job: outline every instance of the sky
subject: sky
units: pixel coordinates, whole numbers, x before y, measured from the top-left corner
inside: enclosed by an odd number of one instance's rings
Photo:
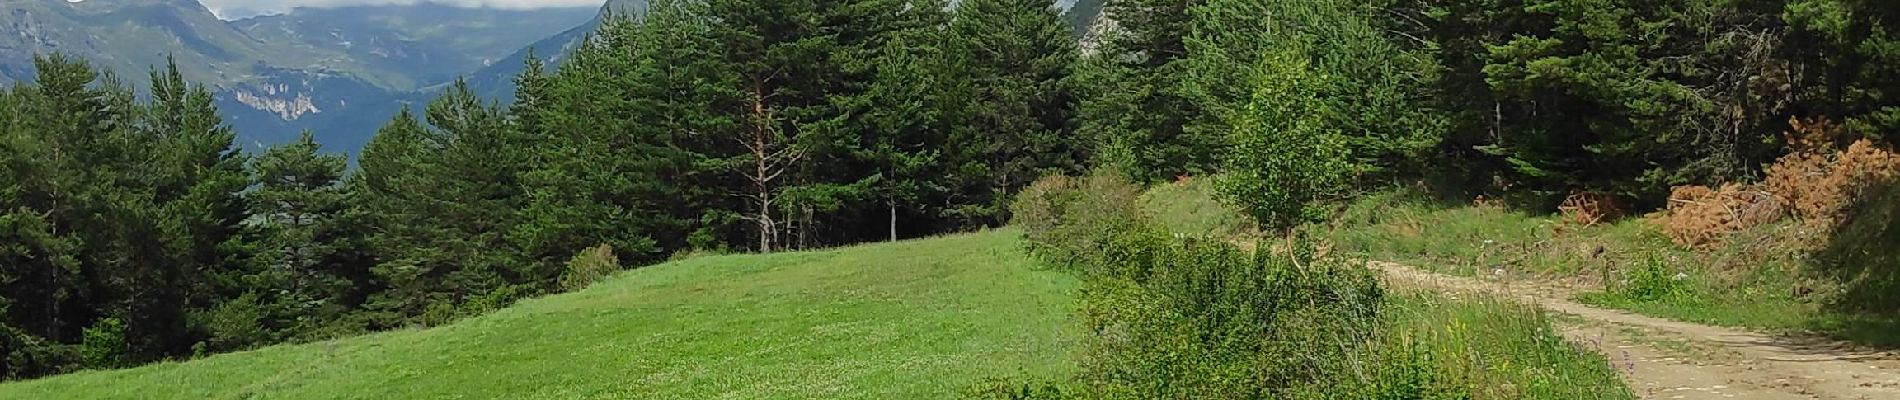
[[[475,7],[480,6],[520,9],[554,7],[586,7],[599,6],[605,0],[199,0],[208,8],[223,18],[239,18],[263,14],[281,13],[295,7],[312,7],[391,4],[409,4],[427,1],[437,3]]]

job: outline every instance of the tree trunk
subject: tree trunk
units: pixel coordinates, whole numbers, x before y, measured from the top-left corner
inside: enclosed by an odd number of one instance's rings
[[[897,235],[897,209],[894,202],[887,202],[889,209],[889,241],[894,242],[898,240]]]
[[[776,227],[771,217],[771,191],[770,182],[772,175],[770,169],[770,152],[768,146],[770,122],[763,103],[763,88],[755,82],[753,89],[752,110],[754,122],[753,136],[749,147],[755,159],[755,172],[751,178],[755,184],[757,207],[756,221],[759,231],[759,252],[764,253],[772,253],[772,242],[776,232]]]
[[[807,233],[812,229],[813,224],[814,212],[811,207],[807,206],[801,206],[801,213],[798,224],[797,237],[798,248],[802,250],[810,248],[809,237]]]

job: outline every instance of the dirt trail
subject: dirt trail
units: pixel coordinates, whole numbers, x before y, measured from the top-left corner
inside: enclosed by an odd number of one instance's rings
[[[1393,287],[1440,291],[1490,294],[1534,304],[1553,312],[1574,316],[1573,321],[1559,323],[1566,337],[1578,344],[1605,354],[1640,397],[1657,399],[1900,399],[1900,357],[1890,352],[1868,350],[1833,342],[1781,337],[1728,328],[1681,322],[1586,306],[1571,300],[1574,290],[1526,282],[1498,282],[1443,275],[1393,263],[1371,262],[1369,266],[1381,272]]]

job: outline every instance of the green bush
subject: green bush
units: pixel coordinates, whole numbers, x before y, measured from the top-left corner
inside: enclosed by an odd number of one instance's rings
[[[79,349],[80,358],[87,368],[100,369],[116,368],[125,366],[126,356],[128,348],[125,335],[126,329],[122,321],[117,318],[106,318],[98,321],[93,325],[83,330],[83,337]]]
[[[1346,138],[1334,127],[1328,124],[1315,106],[1319,101],[1319,91],[1328,78],[1309,69],[1309,60],[1303,52],[1292,50],[1266,52],[1248,75],[1247,86],[1253,88],[1247,103],[1223,113],[1222,120],[1227,125],[1233,144],[1219,188],[1225,199],[1242,207],[1264,227],[1284,231],[1302,223],[1322,220],[1327,209],[1321,201],[1341,196],[1351,182],[1353,176]]]
[[[1332,382],[1342,382],[1374,326],[1382,293],[1368,270],[1340,260],[1319,257],[1304,239],[1294,240],[1283,250],[1249,253],[1225,241],[1174,237],[1140,210],[1139,187],[1113,174],[1099,174],[1078,181],[1048,177],[1022,194],[1013,206],[1037,256],[1081,272],[1087,281],[1082,314],[1085,327],[1092,333],[1084,344],[1083,398],[1269,398],[1304,393],[1325,393]]]
[[[1065,391],[1060,384],[1051,382],[1021,382],[1016,380],[1002,379],[988,379],[976,385],[964,398],[974,400],[1060,400],[1065,399]]]
[[[209,337],[206,345],[208,350],[217,351],[240,350],[277,341],[273,332],[263,324],[268,315],[266,308],[255,292],[247,292],[237,298],[223,302],[202,315],[202,324],[208,331]]]
[[[1146,276],[1164,248],[1158,244],[1168,241],[1168,234],[1143,215],[1139,201],[1142,191],[1140,186],[1115,173],[1101,172],[1079,179],[1057,176],[1042,178],[1019,194],[1012,204],[1013,223],[1023,228],[1033,253],[1044,261],[1093,277],[1120,277],[1140,279]]]
[[[621,267],[612,247],[608,245],[599,245],[581,252],[568,261],[560,278],[560,285],[563,290],[572,291],[581,289],[597,281],[620,271]]]

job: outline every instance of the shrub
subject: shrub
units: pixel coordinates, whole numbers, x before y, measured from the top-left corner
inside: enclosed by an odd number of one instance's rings
[[[1807,121],[1791,120],[1792,131],[1787,135],[1792,152],[1769,167],[1765,184],[1768,189],[1792,208],[1796,215],[1821,227],[1831,227],[1839,223],[1846,212],[1867,188],[1900,176],[1900,156],[1866,139],[1859,139],[1843,148],[1839,145],[1842,135],[1836,125],[1824,119]]]
[[[1683,299],[1689,295],[1688,275],[1668,267],[1667,262],[1659,256],[1652,255],[1625,272],[1625,278],[1620,286],[1616,289],[1617,293],[1632,300],[1641,301],[1658,301]]]
[[[1055,243],[1059,241],[1055,235],[1064,224],[1062,212],[1069,209],[1077,194],[1074,179],[1061,175],[1052,175],[1038,179],[1018,193],[1011,203],[1012,224],[1022,228],[1032,244]]]
[[[203,323],[209,334],[207,349],[217,351],[239,350],[262,344],[275,342],[272,332],[263,325],[268,313],[255,292],[248,292],[236,298],[219,304],[203,315]]]
[[[105,318],[98,321],[93,325],[83,330],[81,343],[79,349],[80,358],[87,368],[102,369],[118,368],[125,365],[125,359],[128,347],[125,337],[125,326],[119,318]]]
[[[1144,215],[1139,204],[1141,187],[1115,173],[1099,172],[1084,178],[1049,177],[1041,179],[1020,194],[1012,203],[1013,223],[1023,228],[1033,254],[1045,261],[1089,276],[1139,278],[1147,274],[1156,258],[1154,242],[1167,240],[1167,234]]]
[[[1321,257],[1306,240],[1292,240],[1283,250],[1249,253],[1225,241],[1168,236],[1138,205],[1139,187],[1112,174],[1098,174],[1077,182],[1049,177],[1016,199],[1017,223],[1024,229],[1036,256],[1081,271],[1087,282],[1082,313],[1085,327],[1093,334],[1084,344],[1083,398],[1260,398],[1296,393],[1333,382],[1341,382],[1372,328],[1382,294],[1368,270],[1341,260]]]
[[[565,268],[560,278],[560,285],[563,290],[570,291],[581,289],[622,269],[612,247],[608,245],[599,245],[578,253],[565,264]]]
[[[1368,270],[1340,260],[1317,257],[1310,247],[1296,240],[1294,249],[1278,252],[1262,251],[1250,256],[1231,244],[1214,241],[1188,241],[1169,244],[1168,258],[1145,285],[1127,281],[1097,285],[1084,303],[1084,321],[1096,338],[1086,347],[1085,378],[1101,398],[1283,398],[1308,393],[1327,393],[1360,380],[1348,372],[1367,361],[1364,346],[1375,325],[1382,293]]]
[[[1252,70],[1247,83],[1252,89],[1251,98],[1243,106],[1228,111],[1221,117],[1229,130],[1233,146],[1226,161],[1227,172],[1220,181],[1219,190],[1226,200],[1240,206],[1265,228],[1284,231],[1301,223],[1321,220],[1326,210],[1321,201],[1341,195],[1353,179],[1346,138],[1335,128],[1329,125],[1314,107],[1319,103],[1318,92],[1328,78],[1309,70],[1308,57],[1300,51],[1282,50],[1266,53]]]
[[[1734,184],[1726,184],[1715,190],[1704,186],[1681,186],[1674,188],[1668,201],[1667,211],[1659,221],[1662,229],[1677,245],[1694,248],[1707,248],[1716,245],[1733,233],[1774,222],[1787,214],[1780,198],[1758,186]]]
[[[975,400],[1060,400],[1066,398],[1064,389],[1060,384],[1052,382],[1022,382],[1004,379],[988,379],[976,384],[964,398]]]

